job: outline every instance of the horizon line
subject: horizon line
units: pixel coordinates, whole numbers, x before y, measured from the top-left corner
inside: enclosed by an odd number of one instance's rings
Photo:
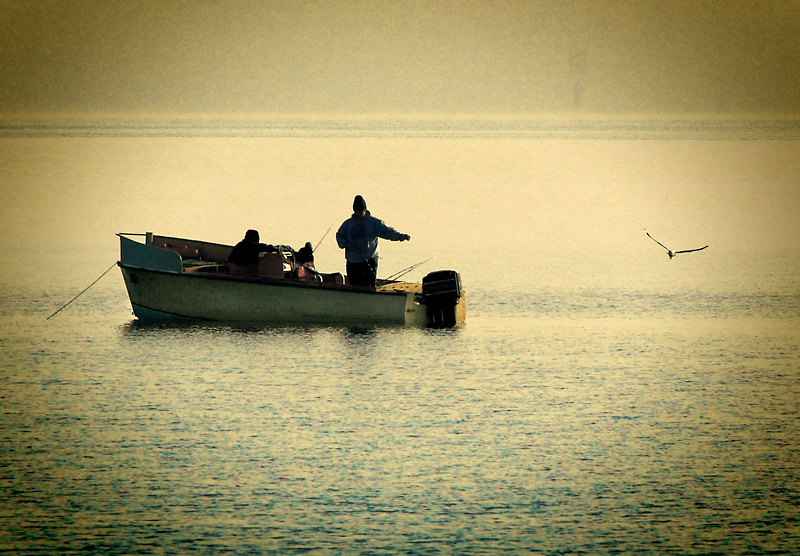
[[[657,122],[684,121],[800,121],[800,113],[752,112],[731,112],[619,113],[542,112],[538,113],[418,113],[399,112],[327,113],[305,112],[282,113],[276,112],[170,112],[77,111],[35,111],[28,112],[0,113],[0,121],[8,122],[65,121],[74,120],[97,121],[215,121],[304,121],[315,122],[338,121],[447,121],[482,122],[486,121],[509,122],[519,121],[536,122],[647,121]]]

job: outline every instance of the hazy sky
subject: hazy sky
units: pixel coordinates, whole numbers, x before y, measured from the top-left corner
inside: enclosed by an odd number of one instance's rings
[[[361,3],[341,0],[0,0],[0,115],[27,112],[224,113],[293,114],[466,113],[513,114],[582,113],[744,113],[800,114],[800,0],[451,0],[379,0]]]

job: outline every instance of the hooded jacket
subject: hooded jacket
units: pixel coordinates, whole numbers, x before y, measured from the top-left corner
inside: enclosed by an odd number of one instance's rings
[[[383,221],[374,217],[367,210],[365,218],[357,218],[354,214],[342,224],[336,234],[337,242],[340,248],[345,249],[345,254],[346,261],[356,263],[378,257],[378,238],[396,241],[403,239],[405,235],[386,225]],[[349,244],[352,249],[346,249]]]

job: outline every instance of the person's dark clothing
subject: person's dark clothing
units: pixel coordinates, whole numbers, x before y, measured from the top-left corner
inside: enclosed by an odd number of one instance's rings
[[[264,252],[275,252],[276,250],[274,246],[246,239],[242,239],[233,249],[228,259],[231,263],[242,265],[249,265],[258,264],[259,253]]]
[[[299,264],[308,264],[313,267],[314,260],[313,249],[310,243],[308,241],[303,247],[295,253],[296,261]]]
[[[359,262],[346,261],[346,268],[348,283],[354,285],[367,286],[373,288],[377,287],[377,276],[378,258],[372,258]]]

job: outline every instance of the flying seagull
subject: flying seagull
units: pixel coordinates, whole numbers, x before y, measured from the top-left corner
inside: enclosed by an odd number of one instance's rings
[[[674,252],[665,246],[657,240],[651,236],[647,231],[646,235],[651,239],[657,243],[662,247],[667,250],[669,258],[672,259],[676,255],[680,253],[685,253],[699,251],[706,249],[709,245],[699,248],[686,250],[676,251]]]

